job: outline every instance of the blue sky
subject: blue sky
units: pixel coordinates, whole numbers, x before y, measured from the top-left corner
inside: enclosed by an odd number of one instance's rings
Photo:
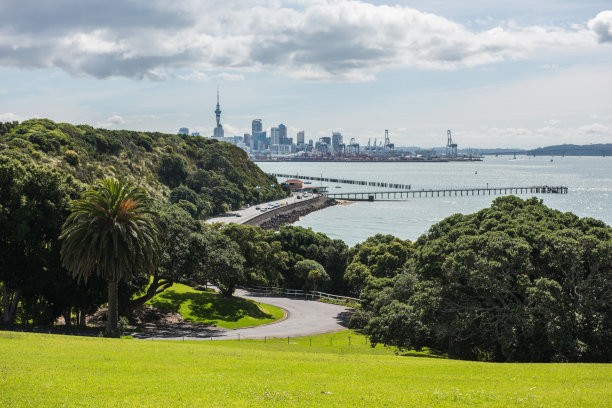
[[[353,138],[362,143],[382,137],[387,128],[395,145],[441,146],[446,142],[446,130],[450,128],[460,147],[533,147],[564,143],[612,143],[612,1],[426,1],[378,1],[321,0],[265,1],[241,0],[207,1],[138,0],[126,1],[58,0],[5,0],[0,3],[0,120],[24,120],[35,116],[114,129],[152,130],[175,133],[182,126],[209,136],[212,132],[217,85],[221,90],[222,122],[228,135],[249,132],[252,118],[262,118],[265,128],[285,123],[291,136],[304,129],[309,140],[341,131],[347,140]]]

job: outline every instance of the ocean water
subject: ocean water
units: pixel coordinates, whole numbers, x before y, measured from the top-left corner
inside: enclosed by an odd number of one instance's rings
[[[569,187],[569,194],[518,194],[523,198],[534,196],[541,198],[547,206],[563,211],[573,212],[579,216],[597,218],[612,226],[612,157],[549,157],[501,156],[485,158],[482,162],[413,163],[380,162],[376,163],[358,162],[354,163],[330,162],[319,163],[297,162],[261,162],[257,164],[266,172],[304,175],[410,184],[413,190],[447,188],[498,187],[546,185],[563,185]],[[345,241],[349,245],[354,245],[377,233],[392,234],[401,238],[414,240],[427,231],[431,225],[455,213],[469,214],[489,206],[496,195],[479,196],[410,198],[404,201],[353,202],[347,205],[339,205],[309,214],[294,223]],[[324,183],[330,192],[387,191],[391,189],[342,184]]]

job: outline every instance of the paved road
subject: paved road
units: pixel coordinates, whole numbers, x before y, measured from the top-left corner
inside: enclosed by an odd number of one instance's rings
[[[261,210],[256,210],[256,206],[265,207],[272,203],[287,203],[284,205],[289,205],[300,202],[306,201],[314,198],[319,195],[313,194],[309,194],[307,198],[303,197],[302,193],[292,193],[292,195],[278,200],[260,204],[229,213],[226,213],[226,215],[213,218],[204,221],[209,224],[214,223],[233,223],[242,224],[258,215],[262,214]],[[243,216],[237,217],[230,214],[240,213]],[[297,196],[301,196],[301,199],[297,199]]]
[[[255,301],[270,304],[282,308],[287,314],[285,319],[275,323],[249,328],[231,330],[188,323],[170,324],[163,326],[151,326],[147,328],[147,333],[130,333],[134,337],[139,339],[196,340],[208,340],[247,339],[259,339],[275,337],[301,337],[345,330],[352,310],[343,306],[303,299],[261,295],[237,289],[235,296],[245,297]]]

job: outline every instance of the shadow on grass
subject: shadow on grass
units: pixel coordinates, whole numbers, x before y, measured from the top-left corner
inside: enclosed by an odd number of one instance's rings
[[[183,304],[188,303],[189,312],[189,316],[182,316],[187,320],[211,323],[218,321],[236,322],[245,317],[249,317],[255,319],[271,319],[275,317],[262,311],[255,302],[235,297],[227,298],[220,295],[208,292],[195,292],[179,293],[171,289],[168,289],[149,302],[151,305],[160,309],[169,310],[178,312]]]

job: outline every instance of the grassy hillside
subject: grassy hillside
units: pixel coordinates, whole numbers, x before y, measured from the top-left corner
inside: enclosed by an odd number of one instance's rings
[[[56,123],[48,119],[33,119],[19,123],[0,123],[0,154],[12,155],[24,159],[29,158],[38,163],[48,167],[61,169],[87,184],[104,177],[113,177],[130,180],[145,187],[156,198],[162,200],[170,196],[170,191],[182,184],[188,186],[198,197],[191,198],[191,193],[181,190],[178,198],[203,206],[204,213],[208,215],[247,203],[257,202],[284,195],[276,181],[265,174],[250,160],[244,151],[232,145],[208,138],[150,132],[97,129],[87,125],[74,125],[66,123]]]
[[[182,284],[174,284],[174,285],[147,302],[147,303],[163,310],[171,310],[180,313],[184,320],[232,329],[255,326],[269,323],[281,319],[284,315],[283,309],[267,304],[259,304],[251,300],[240,298],[228,298],[213,292],[197,290]]]
[[[217,341],[185,342],[118,340],[4,332],[0,332],[0,406],[21,407],[48,406],[78,407],[83,406],[171,406],[300,407],[323,406],[403,407],[414,406],[455,407],[603,407],[612,405],[612,366],[601,364],[505,364],[469,362],[431,358],[396,356],[380,346],[372,350],[362,337],[350,332],[319,336],[303,339],[256,341]]]

